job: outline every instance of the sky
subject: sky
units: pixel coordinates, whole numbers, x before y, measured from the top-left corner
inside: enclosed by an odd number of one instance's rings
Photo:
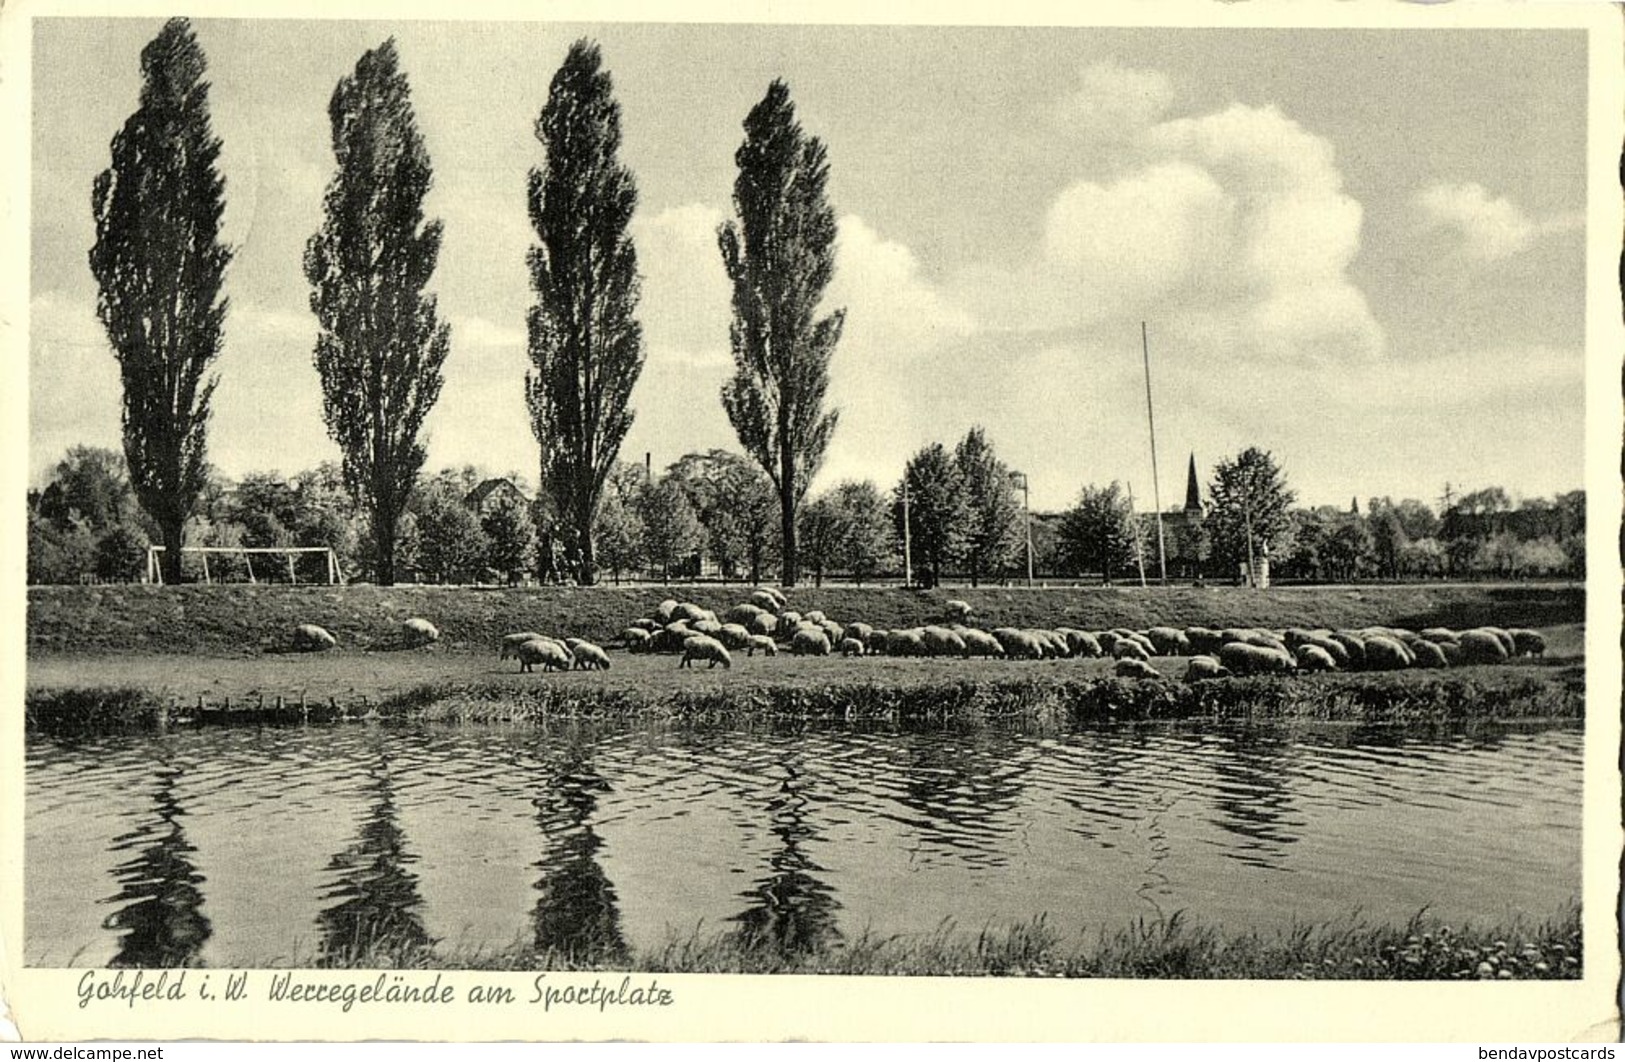
[[[742,120],[775,77],[786,80],[804,130],[826,142],[840,239],[825,307],[847,310],[828,395],[841,418],[814,493],[850,477],[893,485],[910,453],[982,425],[1005,463],[1028,474],[1035,510],[1065,508],[1085,485],[1125,481],[1145,508],[1153,493],[1141,327],[1148,337],[1163,506],[1180,505],[1190,454],[1205,484],[1215,463],[1251,445],[1271,451],[1304,505],[1383,495],[1437,501],[1444,490],[1500,485],[1517,497],[1547,496],[1584,485],[1586,38],[1581,30],[1282,30],[374,22],[197,19],[226,188],[225,239],[237,247],[208,453],[224,474],[299,470],[339,455],[324,429],[302,255],[333,169],[326,101],[365,50],[395,36],[436,179],[426,207],[446,228],[433,288],[452,333],[443,391],[426,425],[428,471],[467,463],[536,480],[537,450],[524,402],[528,171],[545,161],[531,130],[571,41],[598,40],[623,113],[623,155],[640,192],[632,230],[640,263],[647,356],[621,458],[663,466],[692,450],[739,447],[718,397],[730,373],[728,289],[714,235],[728,217]],[[95,314],[90,189],[139,93],[139,51],[162,25],[152,19],[37,19],[33,47],[29,404],[30,478],[39,485],[70,445],[119,446],[118,368]]]

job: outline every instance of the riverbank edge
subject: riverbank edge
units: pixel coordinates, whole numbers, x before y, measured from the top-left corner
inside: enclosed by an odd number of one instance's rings
[[[434,943],[393,946],[383,941],[345,955],[295,956],[289,966],[335,969],[387,969],[525,971],[587,971],[603,973],[804,974],[867,976],[1051,977],[1133,979],[1380,980],[1575,980],[1584,976],[1580,903],[1571,900],[1560,912],[1542,922],[1520,920],[1492,927],[1454,926],[1422,911],[1402,926],[1348,921],[1293,925],[1273,932],[1251,930],[1234,934],[1176,913],[1166,918],[1148,919],[1069,943],[1053,918],[1045,915],[1006,927],[965,930],[947,920],[929,935],[884,935],[866,931],[847,941],[831,935],[788,950],[766,935],[699,927],[647,951],[633,954],[620,943],[582,942],[571,948],[544,948],[521,942],[505,949],[442,951]]]
[[[65,687],[29,690],[25,698],[25,727],[32,732],[79,735],[192,726],[322,724],[351,721],[478,723],[543,723],[574,719],[619,724],[737,725],[768,722],[926,724],[966,728],[1006,725],[1059,729],[1115,722],[1194,720],[1225,722],[1317,721],[1407,725],[1541,719],[1583,722],[1585,668],[1573,665],[1480,669],[1470,677],[1441,672],[1398,672],[1218,679],[1193,683],[1096,677],[959,678],[901,683],[845,682],[791,685],[767,681],[707,689],[650,691],[626,685],[520,687],[497,681],[428,682],[375,696],[352,689],[326,697],[309,693],[212,702],[139,686]]]

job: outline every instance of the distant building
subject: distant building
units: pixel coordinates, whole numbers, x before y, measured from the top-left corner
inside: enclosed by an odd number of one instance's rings
[[[465,496],[465,504],[483,518],[497,505],[507,499],[523,506],[528,506],[531,500],[510,480],[503,477],[484,480]]]
[[[1196,579],[1202,576],[1209,552],[1205,528],[1205,516],[1193,452],[1189,460],[1184,505],[1179,508],[1170,508],[1162,517],[1168,575],[1170,579]]]

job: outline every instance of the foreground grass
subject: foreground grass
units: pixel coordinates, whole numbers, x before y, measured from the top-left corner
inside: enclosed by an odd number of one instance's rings
[[[1297,926],[1277,932],[1232,934],[1176,916],[1098,934],[1091,942],[1070,942],[1044,916],[1003,929],[966,933],[947,921],[929,937],[883,936],[866,932],[849,941],[834,939],[795,951],[735,932],[674,936],[661,946],[635,955],[615,946],[566,952],[516,947],[502,951],[446,952],[431,946],[392,948],[383,942],[350,955],[307,957],[278,965],[365,969],[390,968],[513,970],[572,970],[704,973],[1055,977],[1138,979],[1243,979],[1488,980],[1580,979],[1582,942],[1579,906],[1573,903],[1549,921],[1484,928],[1453,926],[1420,912],[1404,926],[1369,926],[1356,921]]]
[[[668,596],[721,611],[748,597],[749,587],[736,585],[508,589],[488,588],[244,585],[164,587],[135,585],[36,587],[28,590],[28,646],[31,657],[40,654],[198,654],[248,656],[285,649],[293,626],[312,622],[330,629],[344,650],[398,650],[403,619],[425,616],[440,627],[444,649],[489,650],[505,633],[531,629],[606,643]],[[1584,588],[1565,584],[1467,585],[1418,584],[1288,588],[1259,591],[1241,588],[991,587],[922,591],[893,588],[797,588],[788,593],[791,609],[817,609],[842,622],[860,621],[891,629],[941,621],[948,598],[967,600],[981,626],[1147,627],[1154,625],[1359,627],[1369,625],[1546,627],[1584,622]]]

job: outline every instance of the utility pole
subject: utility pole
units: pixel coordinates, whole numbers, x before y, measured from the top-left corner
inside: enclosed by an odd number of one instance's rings
[[[903,482],[903,526],[905,571],[905,587],[913,586],[911,560],[910,504],[909,497],[907,473],[906,467]]]
[[[1157,456],[1146,323],[1142,320],[1142,350],[1143,354],[1149,429],[1153,472],[1153,496],[1157,533],[1160,585],[1167,585],[1165,540],[1160,497],[1160,476],[1158,470]]]
[[[1250,497],[1244,500],[1244,518],[1246,531],[1248,554],[1248,570],[1247,581],[1249,586],[1256,588],[1257,584],[1257,568],[1254,550],[1254,543],[1252,527],[1250,517]]]
[[[1027,475],[1022,472],[1010,472],[1010,478],[1019,484],[1023,494],[1023,503],[1025,527],[1026,579],[1026,585],[1030,588],[1034,583],[1034,564],[1031,525],[1029,483]]]

